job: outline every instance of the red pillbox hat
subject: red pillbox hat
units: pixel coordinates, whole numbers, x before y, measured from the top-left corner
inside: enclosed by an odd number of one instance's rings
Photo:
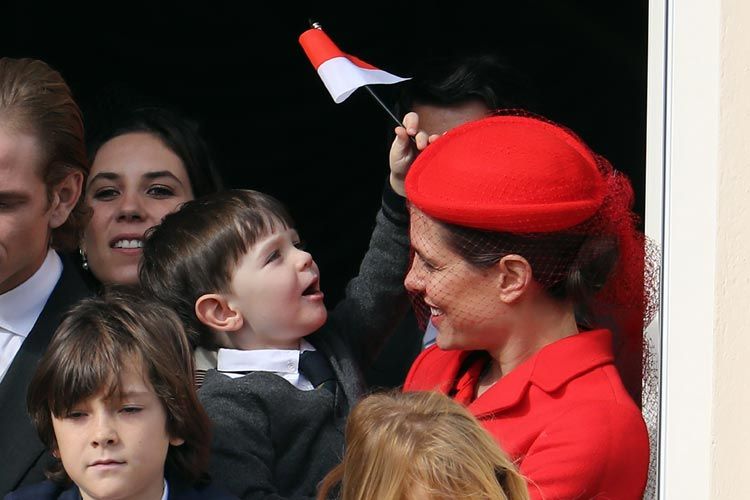
[[[526,233],[552,232],[571,228],[591,218],[603,203],[607,187],[595,156],[579,137],[567,129],[533,116],[502,115],[494,116],[465,124],[452,130],[432,144],[417,157],[406,178],[406,194],[411,203],[428,215],[442,221],[462,226],[501,232]]]

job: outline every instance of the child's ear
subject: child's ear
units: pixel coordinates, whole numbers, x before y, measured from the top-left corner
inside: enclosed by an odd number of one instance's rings
[[[498,288],[500,295],[500,299],[505,303],[511,303],[521,297],[528,288],[532,280],[532,269],[528,261],[522,256],[515,254],[510,254],[505,256],[496,264],[498,272]]]
[[[195,307],[195,312],[198,319],[205,325],[216,330],[229,332],[239,330],[243,325],[243,318],[241,313],[230,306],[226,298],[220,294],[204,294],[196,300]]]

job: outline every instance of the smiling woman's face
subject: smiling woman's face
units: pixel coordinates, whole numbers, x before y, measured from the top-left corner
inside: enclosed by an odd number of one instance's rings
[[[118,136],[103,144],[94,158],[86,191],[86,203],[93,211],[91,219],[84,232],[82,246],[86,254],[91,272],[102,283],[134,284],[138,282],[138,265],[142,251],[143,236],[147,229],[160,223],[163,217],[178,208],[181,203],[193,199],[193,191],[185,168],[179,157],[154,135],[144,132],[134,132]]]

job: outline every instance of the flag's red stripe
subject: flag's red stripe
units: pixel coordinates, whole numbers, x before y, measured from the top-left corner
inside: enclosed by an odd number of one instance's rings
[[[380,69],[354,56],[346,53],[346,57],[356,65],[361,68],[365,69],[374,70],[378,70]]]
[[[321,29],[311,28],[304,32],[299,38],[299,42],[303,48],[307,56],[317,71],[321,64],[330,59],[337,57],[345,57],[352,61],[356,65],[365,69],[378,69],[360,59],[342,52]]]

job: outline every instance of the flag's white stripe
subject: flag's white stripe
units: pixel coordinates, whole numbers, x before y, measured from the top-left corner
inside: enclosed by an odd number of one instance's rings
[[[318,74],[336,103],[341,103],[353,93],[359,87],[371,84],[391,84],[400,82],[408,79],[394,75],[379,69],[369,69],[361,68],[345,57],[335,57],[324,62],[318,68]]]

